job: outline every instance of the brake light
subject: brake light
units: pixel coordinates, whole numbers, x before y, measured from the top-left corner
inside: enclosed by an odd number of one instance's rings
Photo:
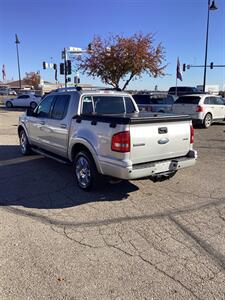
[[[190,127],[190,144],[193,144],[194,142],[194,129],[192,125]]]
[[[125,132],[120,132],[116,134],[114,134],[112,138],[111,147],[112,151],[121,152],[130,152],[130,132],[128,131],[123,131]]]
[[[199,104],[196,109],[196,112],[203,112],[204,111],[204,107],[203,106],[199,106]]]

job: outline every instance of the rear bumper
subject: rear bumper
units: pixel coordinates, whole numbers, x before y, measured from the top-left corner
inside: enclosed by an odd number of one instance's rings
[[[176,171],[180,169],[193,166],[195,164],[197,157],[197,151],[193,150],[190,150],[187,156],[181,157],[160,161],[144,163],[135,165],[127,166],[123,166],[107,162],[101,162],[101,169],[103,174],[117,178],[129,180],[134,179],[142,178],[150,176],[161,173],[172,171]]]
[[[192,119],[193,126],[194,125],[202,125],[204,120],[202,119]]]

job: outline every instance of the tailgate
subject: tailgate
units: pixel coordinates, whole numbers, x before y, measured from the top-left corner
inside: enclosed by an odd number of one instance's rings
[[[190,148],[190,125],[191,123],[188,119],[183,121],[165,122],[156,123],[134,124],[130,124],[131,146],[131,160],[133,164],[135,164],[172,158],[184,156],[189,152]]]

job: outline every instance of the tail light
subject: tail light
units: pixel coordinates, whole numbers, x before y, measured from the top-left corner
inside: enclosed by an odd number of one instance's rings
[[[203,112],[204,111],[204,107],[203,106],[199,106],[199,104],[196,109],[196,112]]]
[[[193,144],[194,142],[194,129],[192,125],[190,127],[190,144]]]
[[[120,132],[116,134],[114,134],[112,138],[111,147],[112,151],[121,152],[130,152],[130,132],[128,131],[123,131],[125,132]]]

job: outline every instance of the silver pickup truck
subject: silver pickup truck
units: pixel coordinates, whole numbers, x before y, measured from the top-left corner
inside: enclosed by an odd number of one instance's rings
[[[129,94],[113,90],[84,90],[79,87],[75,89],[69,89],[52,93],[45,97],[33,112],[30,108],[19,120],[18,133],[20,141],[21,152],[25,155],[34,152],[53,158],[59,161],[72,163],[76,180],[79,187],[84,190],[89,190],[98,184],[103,175],[126,180],[149,177],[156,181],[167,179],[174,175],[177,170],[194,165],[198,154],[193,149],[194,132],[190,117],[186,116],[168,114],[156,114],[139,111],[135,102]]]

